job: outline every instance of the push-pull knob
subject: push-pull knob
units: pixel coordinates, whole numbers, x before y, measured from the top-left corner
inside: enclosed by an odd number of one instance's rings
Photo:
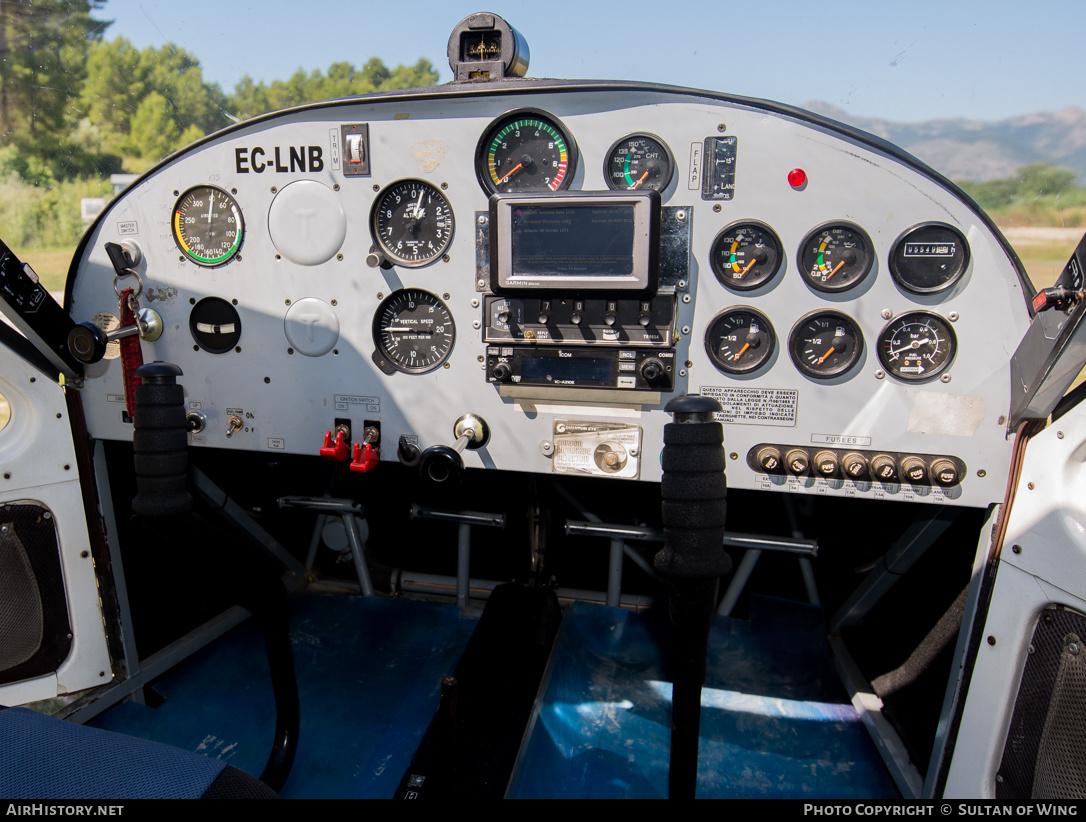
[[[474,450],[483,447],[489,440],[489,427],[481,417],[473,414],[466,414],[455,420],[453,432],[456,441],[452,447],[442,444],[429,447],[423,451],[419,461],[419,468],[421,476],[432,483],[453,488],[461,482],[464,470],[462,451],[466,448]]]
[[[85,364],[91,364],[100,361],[105,355],[108,344],[113,341],[138,334],[144,340],[150,342],[157,340],[163,332],[163,325],[160,315],[152,309],[143,308],[138,311],[136,325],[122,327],[106,332],[93,323],[87,321],[76,324],[69,332],[67,339],[68,349],[77,360]]]

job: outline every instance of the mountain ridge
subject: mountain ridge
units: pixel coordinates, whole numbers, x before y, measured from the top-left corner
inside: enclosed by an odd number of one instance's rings
[[[904,123],[880,118],[856,117],[831,104],[821,101],[809,101],[803,108],[879,136],[899,146],[951,179],[980,182],[1014,176],[1018,168],[1036,162],[1044,162],[1074,170],[1080,185],[1086,183],[1086,109],[1073,106],[1050,112],[1037,112],[994,121],[960,118]]]

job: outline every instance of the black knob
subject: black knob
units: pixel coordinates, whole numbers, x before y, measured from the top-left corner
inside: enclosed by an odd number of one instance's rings
[[[767,473],[776,473],[780,471],[781,467],[781,454],[778,448],[771,446],[765,446],[757,451],[755,457],[758,466]]]
[[[958,469],[953,460],[944,457],[935,459],[931,464],[931,473],[937,483],[942,486],[947,487],[957,484],[959,479]]]
[[[492,370],[493,380],[501,382],[508,381],[512,375],[512,370],[509,364],[502,362],[494,366]]]
[[[67,339],[67,346],[72,355],[79,361],[86,364],[96,363],[104,357],[108,343],[106,332],[90,322],[82,322],[77,324],[69,331]]]
[[[460,453],[450,446],[440,444],[429,447],[422,452],[419,462],[419,468],[422,478],[436,485],[455,489],[460,483],[464,472],[464,465]]]
[[[837,476],[839,468],[839,461],[835,452],[827,450],[823,450],[816,453],[814,462],[817,473],[821,476],[827,478],[831,478]]]
[[[901,466],[902,472],[909,481],[914,484],[926,484],[928,480],[928,470],[924,460],[916,456],[908,456],[901,460]]]
[[[648,358],[641,364],[640,369],[641,376],[647,383],[651,384],[655,383],[663,378],[665,374],[665,370],[661,361],[655,358]]]
[[[847,475],[853,479],[861,479],[866,476],[868,470],[867,461],[861,453],[851,452],[845,455],[843,460],[844,470]]]
[[[873,458],[871,462],[871,469],[875,478],[883,482],[893,482],[896,478],[897,474],[897,470],[895,462],[893,458],[885,454],[881,454]]]
[[[792,449],[785,455],[785,463],[788,471],[794,475],[799,476],[806,475],[810,467],[809,458],[805,450],[799,449]]]

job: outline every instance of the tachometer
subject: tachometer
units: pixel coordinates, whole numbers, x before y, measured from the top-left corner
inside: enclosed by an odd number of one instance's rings
[[[496,121],[486,130],[477,148],[476,169],[479,182],[490,193],[542,192],[568,189],[576,168],[577,158],[577,146],[572,136],[560,122],[543,112],[532,109],[524,109],[506,115]]]
[[[172,231],[175,242],[185,257],[199,265],[209,267],[222,265],[233,259],[240,249],[244,235],[244,226],[241,210],[234,198],[225,191],[215,186],[201,185],[189,189],[179,197],[173,210]]]
[[[454,220],[452,208],[438,189],[427,183],[417,180],[402,180],[384,190],[377,198],[373,207],[371,223],[374,241],[392,261],[404,267],[421,267],[433,262],[444,254],[452,239]]]
[[[874,257],[870,238],[860,227],[850,223],[842,222],[825,225],[810,233],[801,244],[798,262],[801,272],[811,287],[822,292],[840,292],[851,288],[862,282],[872,269]]]
[[[611,190],[650,190],[662,191],[669,183],[673,175],[674,163],[670,150],[662,140],[654,135],[638,133],[626,136],[613,145],[606,155],[604,170],[605,182]]]
[[[374,362],[386,373],[397,371],[413,374],[423,374],[437,369],[449,358],[455,339],[455,327],[452,315],[445,303],[434,294],[415,288],[407,288],[391,293],[378,307],[373,320],[372,331],[375,345]]]

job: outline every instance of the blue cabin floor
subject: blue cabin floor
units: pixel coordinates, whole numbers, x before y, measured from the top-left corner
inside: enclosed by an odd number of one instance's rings
[[[820,609],[791,602],[752,597],[750,621],[714,617],[702,704],[698,796],[706,798],[892,798],[898,795],[875,748],[834,673]],[[395,599],[311,596],[292,600],[291,632],[302,709],[298,755],[281,795],[287,798],[391,798],[438,706],[441,677],[452,673],[477,621],[452,606]],[[578,602],[567,607],[509,791],[510,797],[651,798],[666,797],[670,732],[670,697],[659,621],[648,615]],[[247,622],[216,641],[153,686],[166,699],[156,708],[124,702],[89,724],[202,752],[259,776],[266,760],[274,729],[274,707],[266,660],[257,627]]]

